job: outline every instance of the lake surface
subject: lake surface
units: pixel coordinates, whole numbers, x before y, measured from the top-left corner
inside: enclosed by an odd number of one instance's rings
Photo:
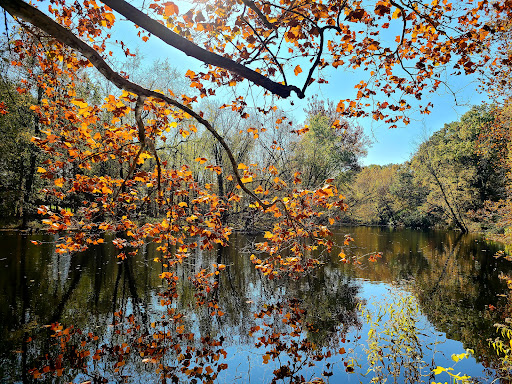
[[[498,360],[487,340],[497,336],[493,324],[503,322],[509,298],[506,284],[498,275],[512,271],[511,262],[493,256],[502,248],[478,236],[446,231],[422,231],[359,227],[338,229],[335,236],[341,244],[346,233],[355,238],[346,251],[348,256],[382,252],[382,258],[372,263],[362,256],[358,265],[342,263],[336,253],[323,256],[324,265],[299,279],[285,278],[270,280],[255,269],[249,257],[258,238],[233,234],[230,247],[192,254],[175,272],[154,259],[158,257],[155,244],[149,244],[134,257],[121,260],[116,257],[118,251],[109,242],[73,256],[56,254],[52,236],[0,233],[0,382],[175,383],[179,382],[252,383],[295,382],[319,380],[330,383],[391,382],[433,382],[432,368],[440,366],[475,377],[481,382],[490,382],[499,375],[494,369]],[[467,347],[475,350],[473,355],[455,364],[450,355],[463,353]],[[222,265],[219,274],[212,274],[212,264]],[[187,278],[204,270],[201,281]],[[445,373],[434,378],[442,382],[450,380]],[[158,276],[168,271],[167,282]],[[32,245],[31,240],[42,241],[41,245]]]

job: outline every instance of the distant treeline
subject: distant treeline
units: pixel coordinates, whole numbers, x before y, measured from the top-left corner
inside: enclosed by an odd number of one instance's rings
[[[496,234],[505,233],[510,224],[509,203],[509,177],[510,109],[506,103],[499,108],[487,105],[474,107],[457,122],[447,124],[421,145],[410,161],[400,164],[361,167],[360,161],[365,155],[370,141],[360,126],[344,119],[334,103],[313,98],[308,103],[305,122],[296,122],[282,110],[275,110],[271,116],[252,112],[248,119],[217,102],[205,102],[201,107],[207,117],[230,146],[238,163],[256,165],[260,169],[279,169],[280,190],[272,191],[276,196],[290,189],[314,189],[327,181],[338,186],[350,208],[343,215],[351,223],[416,227],[451,227],[464,231],[489,231]],[[41,152],[30,140],[43,134],[31,106],[45,104],[45,96],[42,92],[22,93],[16,88],[14,80],[0,63],[0,98],[2,102],[0,112],[0,225],[27,227],[30,220],[39,220],[38,207],[42,205],[53,206],[76,212],[84,202],[94,199],[94,191],[75,191],[71,189],[61,196],[46,192],[80,174],[96,174],[121,180],[129,175],[129,164],[120,157],[106,165],[102,163],[91,169],[83,168],[78,158],[63,167],[59,179],[46,177],[44,167],[51,154]],[[182,121],[166,137],[165,144],[156,148],[162,161],[179,170],[186,164],[194,179],[217,193],[228,205],[221,218],[238,229],[262,230],[268,226],[251,206],[251,200],[242,196],[231,176],[231,166],[220,145],[204,129],[182,135],[182,129],[188,129],[188,121]],[[100,81],[86,78],[81,88],[75,89],[77,96],[93,105],[102,105],[103,101],[98,95],[105,85]],[[160,217],[156,202],[149,198],[138,214],[141,221]],[[248,185],[255,190],[270,188],[271,180],[256,178]],[[144,165],[138,166],[135,172],[154,172],[155,162],[150,158]],[[175,72],[167,63],[154,63],[155,71]],[[153,84],[163,89],[181,86],[173,79],[174,83]],[[100,118],[108,119],[111,112],[100,108]],[[151,196],[150,186],[139,194]],[[70,151],[62,144],[62,152]],[[159,76],[160,81],[169,77]]]
[[[348,219],[361,224],[385,225],[415,227],[434,227],[438,226],[455,228],[464,232],[471,231],[487,231],[498,234],[504,233],[509,225],[508,219],[509,173],[508,161],[509,127],[504,120],[507,110],[485,105],[474,107],[461,117],[460,121],[447,124],[419,146],[411,160],[401,164],[392,164],[385,166],[372,165],[365,167],[350,180],[343,188],[349,205]]]

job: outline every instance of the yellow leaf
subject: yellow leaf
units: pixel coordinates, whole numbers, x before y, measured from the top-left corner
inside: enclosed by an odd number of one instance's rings
[[[244,184],[252,181],[253,179],[253,177],[251,176],[245,176],[247,177],[243,177],[241,180],[243,184],[244,182]]]
[[[397,8],[394,12],[392,16],[392,19],[398,19],[396,18],[400,17],[401,13],[401,10]]]
[[[64,184],[64,180],[63,178],[59,178],[54,180],[54,184],[58,187],[62,187]]]
[[[109,21],[110,24],[114,23],[115,19],[115,15],[112,13],[106,13],[102,16],[108,21]]]
[[[245,165],[246,164],[241,163],[238,165],[238,169],[241,170],[249,168]]]
[[[40,173],[45,173],[47,172],[44,168],[40,167],[38,167],[37,172]]]
[[[177,205],[179,206],[182,207],[186,207],[189,205],[185,202],[181,202]]]
[[[72,98],[71,103],[77,106],[81,109],[88,107],[88,104],[82,100],[78,99],[73,99]]]
[[[435,375],[437,375],[441,373],[449,370],[453,370],[452,368],[448,368],[448,369],[438,366],[439,367],[436,367],[433,371]]]

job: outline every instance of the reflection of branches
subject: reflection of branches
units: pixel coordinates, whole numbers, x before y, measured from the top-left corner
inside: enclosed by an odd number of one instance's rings
[[[328,376],[333,373],[328,370],[333,366],[325,360],[337,354],[341,355],[345,354],[345,349],[340,347],[345,341],[346,328],[340,333],[336,332],[336,343],[327,347],[316,343],[314,336],[319,330],[316,324],[308,322],[307,311],[301,300],[291,298],[275,304],[267,305],[259,312],[254,315],[257,319],[261,319],[260,325],[251,328],[251,333],[256,333],[261,335],[255,345],[258,348],[266,348],[263,357],[263,363],[267,364],[270,359],[278,364],[278,368],[273,371],[272,383],[289,378],[290,382],[303,382],[303,369],[316,365],[320,362],[326,362],[324,374]]]
[[[454,243],[451,247],[450,251],[444,265],[443,270],[442,270],[436,283],[434,283],[433,287],[429,292],[427,296],[428,297],[433,297],[430,295],[432,295],[436,292],[439,287],[439,285],[446,272],[448,265],[449,262],[451,258],[454,254],[457,246],[462,238],[463,234],[459,233]]]

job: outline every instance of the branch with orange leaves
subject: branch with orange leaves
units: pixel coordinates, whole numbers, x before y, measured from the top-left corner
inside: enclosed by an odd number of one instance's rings
[[[296,86],[283,84],[276,82],[253,70],[227,57],[221,56],[200,47],[164,26],[124,0],[102,0],[102,2],[131,21],[159,38],[167,44],[205,63],[226,69],[264,88],[273,94],[285,98],[289,97],[292,91],[296,93],[299,98],[305,98],[304,92]],[[248,0],[244,0],[243,3],[253,10],[267,27],[274,29],[276,28],[269,22],[264,22],[265,17],[252,1]],[[18,2],[20,0],[10,0]]]
[[[144,149],[146,142],[143,124],[140,118],[141,107],[140,101],[147,97],[159,99],[181,110],[191,116],[208,130],[221,145],[227,153],[233,172],[238,184],[243,191],[254,199],[264,211],[276,203],[266,204],[252,191],[243,184],[242,177],[238,170],[238,164],[230,148],[224,139],[206,119],[189,107],[161,93],[143,87],[123,77],[111,68],[96,50],[91,47],[76,36],[69,30],[59,24],[37,9],[27,4],[20,0],[2,0],[1,5],[8,13],[15,17],[19,17],[28,22],[62,43],[77,51],[87,58],[90,62],[104,77],[118,88],[134,94],[138,96],[137,106],[135,111],[139,132],[140,148],[138,157]],[[137,110],[140,116],[137,119]],[[131,170],[135,167],[132,163]]]

